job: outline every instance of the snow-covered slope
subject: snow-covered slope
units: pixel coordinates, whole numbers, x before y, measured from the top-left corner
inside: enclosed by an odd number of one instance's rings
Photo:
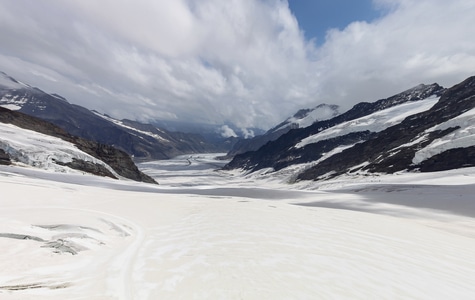
[[[398,124],[408,117],[428,110],[438,102],[440,95],[444,92],[444,88],[436,84],[430,85],[420,85],[388,98],[371,103],[363,102],[356,105],[348,111],[327,120],[318,121],[307,127],[293,130],[283,135],[278,139],[263,146],[255,151],[238,155],[226,166],[227,169],[240,168],[255,171],[266,168],[270,168],[276,171],[298,164],[306,164],[320,162],[343,149],[348,149],[359,143],[372,139],[380,132],[390,127]]]
[[[94,114],[108,121],[129,131],[135,132],[138,135],[145,135],[153,138],[160,142],[166,143],[170,143],[170,139],[169,141],[166,137],[166,133],[162,130],[158,128],[154,127],[149,131],[143,130],[141,130],[132,126],[128,125],[122,120],[118,120],[104,114],[102,114],[96,111],[92,111]]]
[[[122,177],[138,181],[142,181],[150,183],[156,183],[152,178],[140,172],[128,154],[113,147],[71,135],[57,126],[37,118],[25,114],[0,107],[0,164],[23,163],[31,166],[55,170],[64,172],[69,171],[66,167],[80,171],[113,178],[118,178]]]
[[[298,176],[299,179],[317,179],[329,178],[345,174],[374,173],[391,173],[406,170],[429,172],[454,169],[475,166],[475,149],[473,108],[475,108],[475,77],[471,77],[453,87],[446,90],[435,104],[427,110],[407,116],[399,123],[386,128],[375,134],[370,138],[326,159],[313,166]]]
[[[361,103],[356,105],[349,111],[327,121],[317,122],[306,128],[293,130],[275,141],[267,144],[256,151],[238,155],[224,168],[229,169],[243,169],[253,172],[261,170],[265,173],[274,172],[289,174],[288,179],[292,182],[300,180],[323,180],[347,174],[393,173],[405,170],[427,172],[446,170],[475,166],[475,84],[475,77],[471,77],[446,90],[436,84],[430,85],[421,85],[389,98],[370,103]]]
[[[303,109],[299,111],[291,117],[290,117],[283,122],[268,131],[267,134],[287,129],[304,128],[309,126],[318,121],[322,121],[330,119],[340,114],[338,105],[333,105],[321,104],[311,109]]]
[[[356,132],[370,131],[371,132],[379,132],[391,126],[398,124],[408,116],[428,110],[441,98],[434,95],[423,100],[413,102],[405,103],[379,111],[357,119],[345,122],[321,131],[304,139],[295,145],[298,149],[312,143],[345,135]]]
[[[65,166],[65,164],[73,162],[74,159],[100,165],[104,167],[116,177],[120,177],[113,169],[102,161],[80,150],[73,144],[59,138],[39,133],[35,131],[24,129],[13,125],[0,122],[0,148],[6,152],[14,162],[19,162],[31,166],[47,170],[52,170],[58,172],[80,172]]]
[[[452,128],[458,128],[455,130],[448,134],[434,140],[429,144],[416,152],[412,162],[416,165],[436,155],[451,149],[471,147],[471,146],[475,146],[475,109],[471,109],[471,110],[456,117],[426,130],[419,138],[422,140],[427,139],[430,133],[433,132],[446,130]]]
[[[0,222],[0,296],[2,300],[25,299],[151,299],[402,299],[427,300],[442,299],[471,300],[475,298],[475,236],[474,207],[470,198],[475,191],[473,173],[440,173],[424,184],[420,174],[407,174],[399,177],[396,186],[389,177],[383,186],[362,181],[351,190],[300,191],[262,181],[257,188],[255,180],[213,171],[213,162],[208,155],[201,158],[185,157],[172,161],[159,161],[147,165],[163,176],[165,187],[161,187],[75,174],[57,174],[42,170],[0,166]],[[459,185],[439,186],[448,182]]]

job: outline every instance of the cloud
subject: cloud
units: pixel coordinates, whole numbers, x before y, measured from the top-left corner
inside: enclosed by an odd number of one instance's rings
[[[343,30],[328,32],[326,42],[319,52],[320,67],[326,75],[321,82],[322,88],[321,92],[324,101],[335,99],[342,104],[373,100],[396,93],[419,83],[428,83],[437,82],[446,86],[450,86],[474,74],[475,66],[475,41],[469,37],[475,35],[475,28],[471,25],[475,9],[474,1],[456,0],[450,2],[438,0],[380,0],[376,2],[391,6],[391,11],[384,17],[372,23],[358,22],[353,23]]]
[[[221,136],[226,138],[233,137],[238,137],[238,136],[233,129],[232,129],[227,125],[223,125],[222,127],[221,125],[220,132]]]
[[[246,128],[241,128],[242,136],[247,139],[249,138],[253,138],[255,135],[254,131]]]
[[[386,12],[383,17],[371,23],[355,22],[342,30],[329,31],[325,43],[319,48],[305,39],[295,17],[284,0],[175,0],[135,1],[117,0],[45,1],[5,0],[0,3],[0,34],[2,41],[0,52],[0,69],[21,80],[62,95],[72,102],[121,118],[130,118],[146,121],[156,119],[193,121],[220,125],[228,123],[238,128],[268,128],[292,115],[300,108],[313,107],[320,103],[335,103],[347,108],[359,101],[372,101],[386,97],[422,82],[451,85],[471,75],[475,67],[475,30],[472,25],[475,6],[472,0],[374,0],[375,5]]]

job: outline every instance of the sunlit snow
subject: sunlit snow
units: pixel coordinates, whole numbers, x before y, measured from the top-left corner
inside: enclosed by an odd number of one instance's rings
[[[475,146],[475,109],[472,109],[450,120],[427,130],[426,133],[438,130],[445,130],[445,129],[458,127],[460,128],[440,138],[435,140],[430,144],[417,152],[413,160],[413,164],[417,164],[433,156],[441,153],[450,149]]]
[[[471,198],[475,190],[474,168],[427,174],[399,173],[395,175],[336,179],[325,183],[302,182],[298,185],[288,185],[269,177],[261,180],[258,175],[214,170],[225,162],[214,159],[216,155],[202,154],[140,164],[141,168],[160,182],[160,186],[73,173],[61,174],[46,170],[13,166],[0,166],[0,221],[2,225],[0,231],[0,299],[431,299],[475,299],[475,255],[475,209]]]
[[[66,163],[70,162],[74,159],[83,160],[102,165],[116,176],[120,176],[116,172],[105,163],[86,153],[80,150],[73,144],[64,140],[34,131],[21,128],[13,125],[0,122],[0,146],[14,160],[21,163],[35,167],[58,172],[79,172],[55,163],[56,162]]]
[[[312,143],[344,135],[355,132],[369,131],[372,132],[379,132],[391,126],[398,124],[408,116],[428,110],[439,100],[439,97],[432,96],[427,99],[413,102],[408,102],[384,110],[378,111],[372,114],[353,120],[345,122],[324,130],[314,135],[312,135],[304,139],[296,145],[296,148],[300,148]]]

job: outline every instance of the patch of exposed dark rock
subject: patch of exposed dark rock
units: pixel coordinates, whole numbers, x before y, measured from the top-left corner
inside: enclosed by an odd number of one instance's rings
[[[9,165],[11,164],[11,160],[8,154],[2,149],[0,149],[0,165]]]
[[[108,170],[105,166],[88,161],[81,160],[74,158],[73,157],[72,162],[63,163],[65,162],[55,161],[56,164],[66,166],[72,169],[74,169],[100,176],[114,178],[112,179],[116,179],[118,178],[113,175],[113,173]]]
[[[418,165],[418,169],[422,172],[428,172],[441,171],[459,168],[470,167],[475,167],[475,146],[468,147],[451,149],[450,149],[439,154],[433,156],[424,161]]]

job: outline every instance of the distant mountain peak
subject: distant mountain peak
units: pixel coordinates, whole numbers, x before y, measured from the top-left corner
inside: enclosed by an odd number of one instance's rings
[[[338,105],[320,104],[313,108],[301,109],[294,114],[293,116],[288,118],[283,122],[268,131],[268,133],[273,133],[281,130],[287,128],[293,129],[298,128],[304,128],[309,126],[318,121],[326,120],[334,117],[340,114],[339,110],[340,108]]]

